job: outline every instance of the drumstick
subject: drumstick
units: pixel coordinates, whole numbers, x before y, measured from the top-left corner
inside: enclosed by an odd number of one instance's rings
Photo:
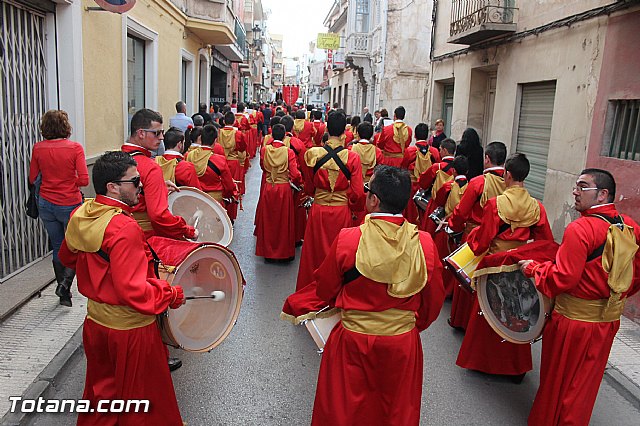
[[[206,296],[189,296],[185,297],[185,300],[204,299],[212,299],[215,301],[222,301],[224,300],[226,296],[224,292],[219,290],[217,291],[212,291],[210,295]]]
[[[203,213],[202,211],[198,209],[194,214],[192,218],[194,218],[195,219],[193,227],[196,228],[200,219],[203,215]]]

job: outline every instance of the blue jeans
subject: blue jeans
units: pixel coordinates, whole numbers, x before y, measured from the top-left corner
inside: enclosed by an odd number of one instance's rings
[[[39,216],[42,221],[51,242],[53,250],[53,260],[58,262],[58,253],[65,235],[66,228],[72,211],[81,204],[66,206],[57,205],[39,197],[38,202]]]

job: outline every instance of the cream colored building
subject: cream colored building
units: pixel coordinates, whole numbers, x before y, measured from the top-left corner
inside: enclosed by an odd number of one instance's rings
[[[272,88],[274,93],[281,91],[284,83],[284,74],[283,51],[283,36],[279,34],[270,34],[271,45],[272,49],[272,61],[271,80]]]

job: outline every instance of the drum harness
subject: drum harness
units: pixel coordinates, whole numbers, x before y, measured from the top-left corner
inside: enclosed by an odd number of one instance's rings
[[[597,214],[589,214],[588,217],[595,217],[605,221],[614,226],[619,226],[617,227],[622,228],[624,224],[624,222],[621,216],[611,217],[605,215]],[[606,243],[606,238],[605,241],[595,249],[592,253],[588,255],[586,261],[589,262],[595,260],[603,254]]]
[[[152,261],[154,265],[154,271],[156,278],[159,278],[159,267],[162,263],[160,259],[155,251],[147,241],[147,245],[153,257]],[[101,248],[95,253],[98,255],[104,260],[108,263],[110,263],[110,256]]]
[[[343,173],[347,179],[351,180],[351,173],[342,161],[337,154],[346,148],[340,147],[333,149],[327,145],[322,146],[328,153],[318,161],[316,163],[313,168],[314,174],[325,164],[332,159],[333,159]]]

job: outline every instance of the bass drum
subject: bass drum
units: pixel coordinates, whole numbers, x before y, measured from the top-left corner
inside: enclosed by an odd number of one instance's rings
[[[517,270],[509,272],[503,272],[483,275],[477,278],[476,285],[479,304],[486,320],[496,333],[509,342],[520,344],[528,344],[533,342],[541,336],[546,320],[552,309],[552,304],[549,299],[537,290],[533,280],[524,276],[518,268]]]
[[[148,241],[163,263],[159,269],[159,276],[173,285],[179,285],[183,287],[185,297],[199,296],[204,298],[189,300],[178,309],[169,309],[158,318],[163,340],[168,345],[192,352],[207,352],[219,345],[228,336],[236,322],[239,314],[243,296],[244,281],[241,270],[233,252],[219,245],[203,244],[152,237]],[[218,301],[207,297],[214,291],[223,291],[224,299]],[[169,265],[173,263],[178,263],[175,267]]]
[[[197,242],[209,242],[219,244],[226,247],[231,243],[233,236],[233,232],[232,223],[224,207],[209,195],[195,188],[189,187],[180,187],[180,191],[173,192],[169,195],[168,200],[169,209],[172,214],[182,217],[190,226],[194,226],[198,231]]]

